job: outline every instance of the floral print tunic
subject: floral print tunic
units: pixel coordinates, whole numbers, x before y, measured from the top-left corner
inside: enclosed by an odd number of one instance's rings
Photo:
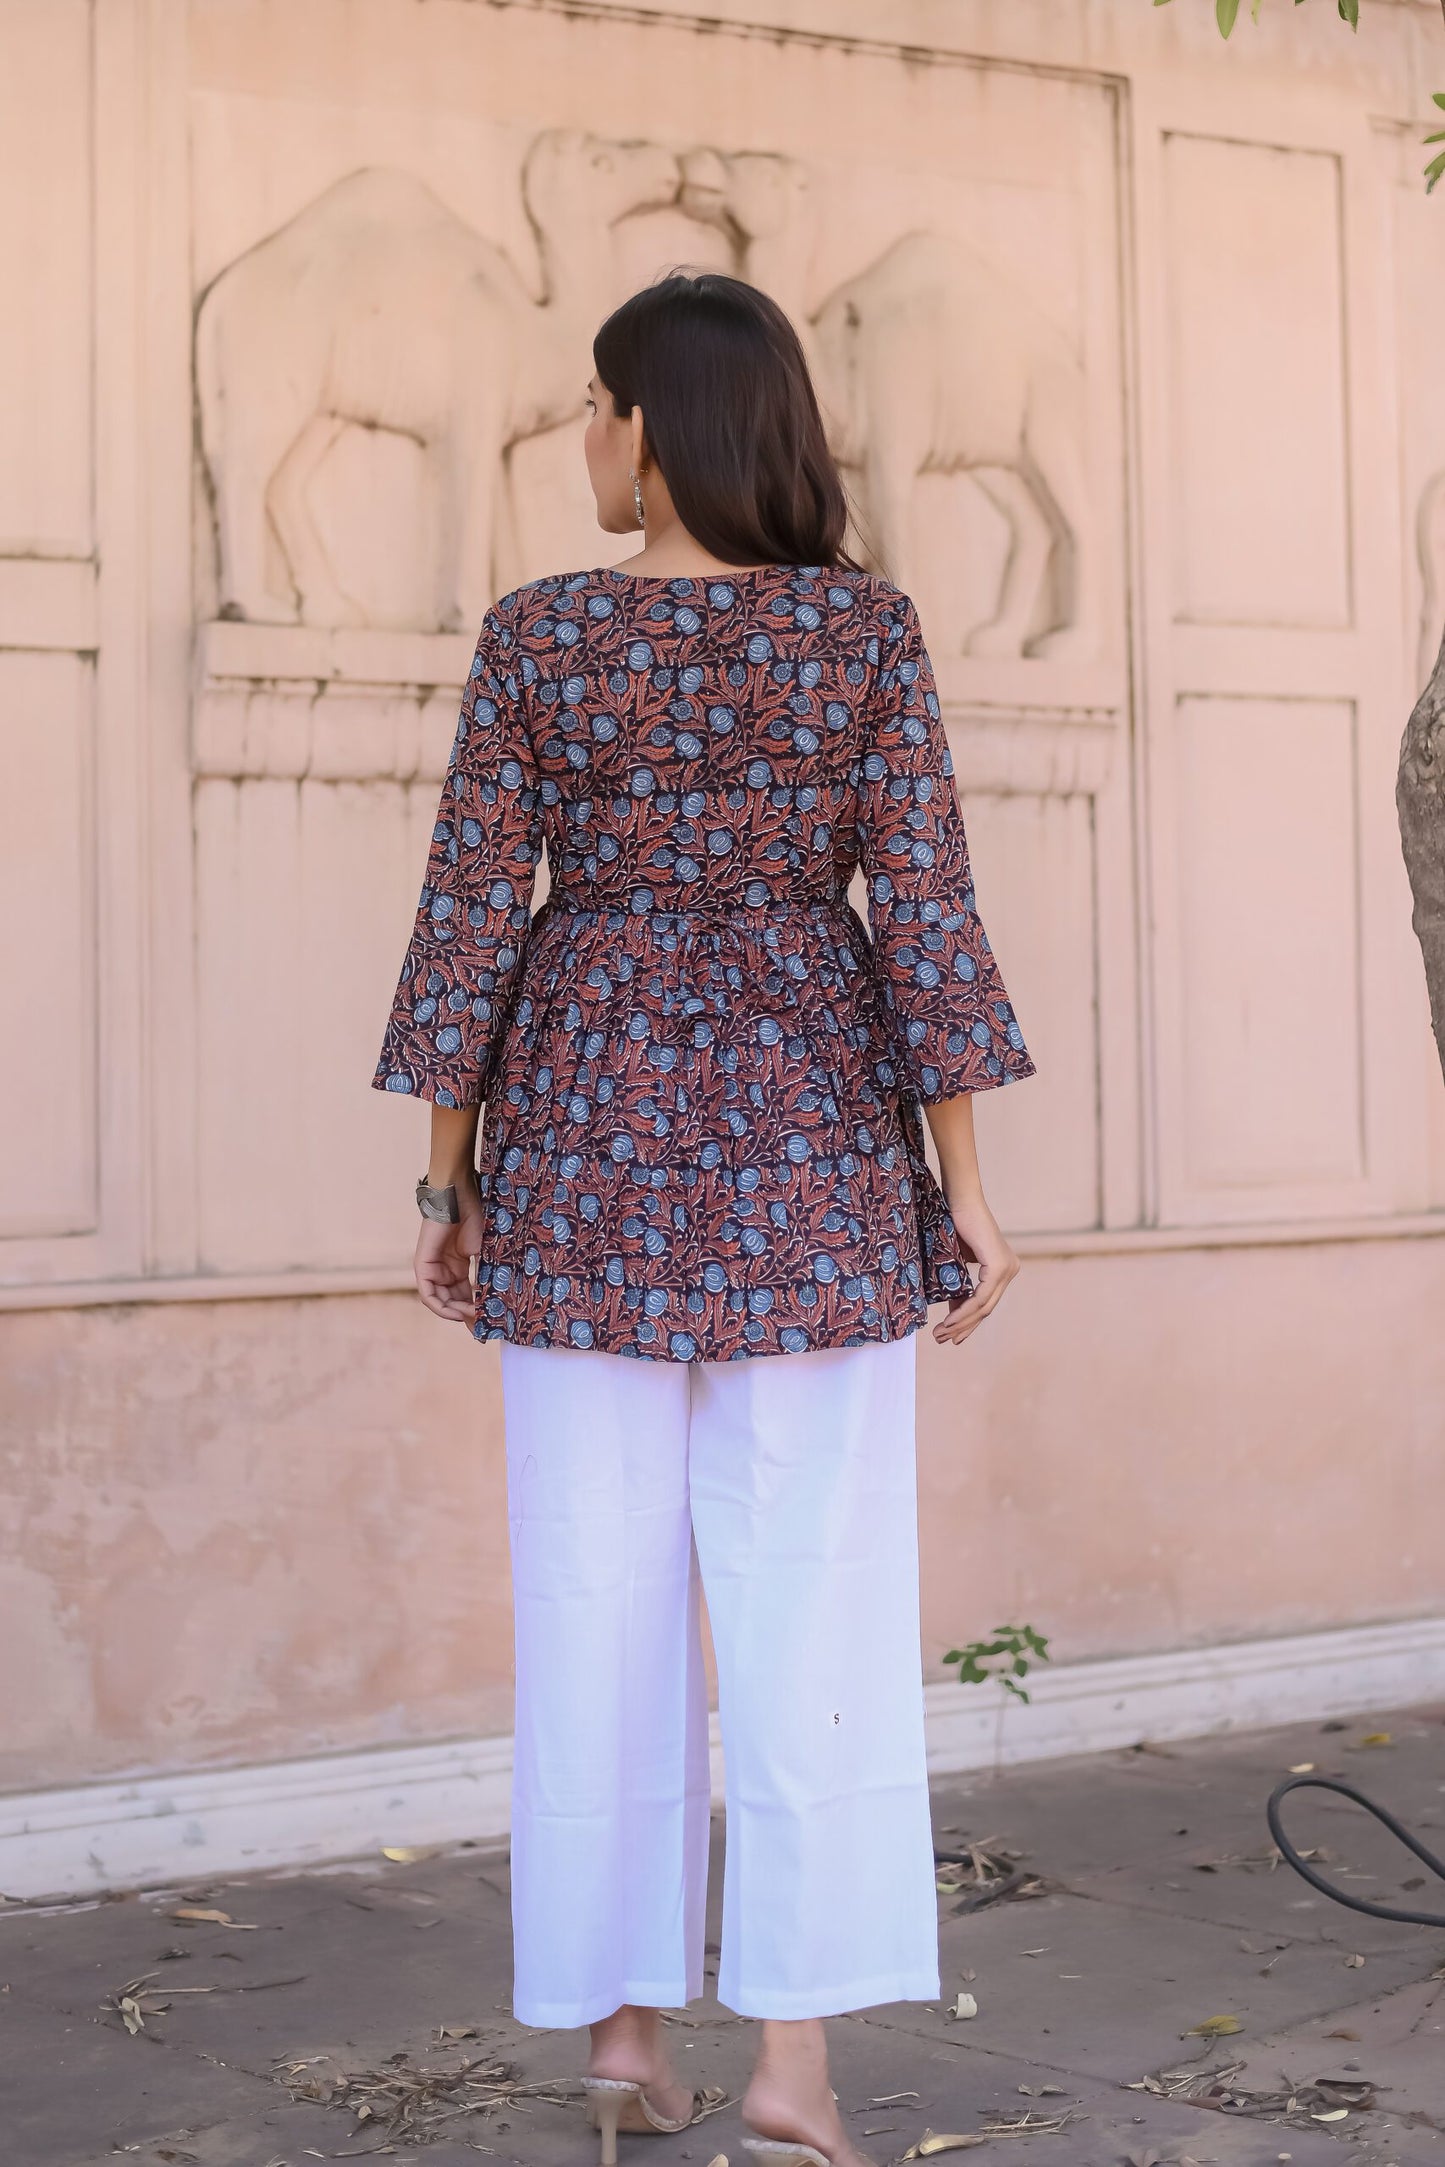
[[[967,1293],[966,1252],[925,1159],[920,1104],[999,1085],[1034,1071],[978,915],[933,675],[912,601],[882,578],[841,568],[777,566],[671,580],[604,569],[529,582],[487,612],[465,694],[416,917],[375,1079],[378,1088],[457,1106],[486,1102],[479,1172],[483,1216],[475,1336],[673,1360],[721,1360],[891,1340],[921,1326],[928,1302]],[[869,935],[845,893],[860,862],[867,880]],[[546,845],[552,890],[533,918],[533,875]]]

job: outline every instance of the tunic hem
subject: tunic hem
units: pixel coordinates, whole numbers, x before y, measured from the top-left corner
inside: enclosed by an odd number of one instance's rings
[[[477,1319],[470,1327],[471,1336],[480,1343],[495,1339],[521,1347],[533,1347],[578,1354],[607,1353],[642,1361],[702,1364],[818,1352],[869,1345],[888,1344],[913,1336],[927,1323],[926,1310],[900,1331],[856,1331],[824,1333],[805,1348],[790,1349],[776,1343],[761,1345],[741,1341],[730,1353],[720,1354],[700,1346],[690,1355],[673,1354],[665,1342],[654,1350],[641,1345],[632,1336],[595,1335],[591,1343],[583,1346],[568,1338],[542,1334],[529,1335],[517,1329],[515,1321]]]

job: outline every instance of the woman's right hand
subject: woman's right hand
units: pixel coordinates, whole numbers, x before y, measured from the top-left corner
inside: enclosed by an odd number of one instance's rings
[[[474,1181],[457,1181],[460,1218],[454,1225],[422,1219],[414,1255],[414,1276],[424,1306],[443,1319],[471,1325],[475,1318],[475,1300],[470,1271],[471,1262],[480,1252],[483,1230],[480,1197]]]
[[[951,1216],[964,1245],[975,1262],[974,1293],[950,1300],[947,1316],[933,1328],[935,1340],[944,1345],[961,1345],[994,1310],[1021,1269],[1021,1263],[999,1226],[979,1187],[973,1184],[948,1184],[943,1185]]]

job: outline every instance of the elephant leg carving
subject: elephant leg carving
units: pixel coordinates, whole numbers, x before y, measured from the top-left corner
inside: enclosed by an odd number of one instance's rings
[[[1098,653],[1102,624],[1102,600],[1099,589],[1099,553],[1078,429],[1073,416],[1052,406],[1030,420],[1025,463],[1053,532],[1056,600],[1055,625],[1030,644],[1029,654],[1056,660],[1076,660]]]
[[[210,442],[207,447],[215,494],[219,582],[218,607],[220,617],[258,622],[293,622],[296,613],[290,594],[278,595],[268,581],[269,534],[268,485],[286,450],[287,435],[252,427],[228,410],[216,429],[222,443]]]
[[[865,540],[877,570],[907,592],[913,591],[913,487],[922,460],[922,450],[879,421],[867,430],[864,469],[864,502]]]
[[[310,508],[308,492],[310,480],[346,425],[332,414],[315,414],[294,440],[272,477],[269,496],[272,517],[298,593],[301,622],[327,626],[364,623],[366,613],[340,587]]]
[[[439,536],[437,621],[443,631],[475,630],[493,599],[493,554],[504,435],[500,417],[484,401],[471,398],[460,402],[453,422],[430,446],[439,510]]]
[[[1011,538],[994,617],[974,629],[966,643],[967,654],[978,657],[1017,658],[1023,654],[1026,640],[1036,622],[1047,579],[1055,539],[1054,530],[1034,490],[1015,467],[973,469],[973,478],[1000,512],[1009,526]]]

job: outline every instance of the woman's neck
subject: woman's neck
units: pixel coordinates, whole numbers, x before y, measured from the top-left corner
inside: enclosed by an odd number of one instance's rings
[[[702,547],[674,515],[664,521],[650,523],[642,550],[616,564],[611,569],[634,576],[689,578],[700,578],[748,569],[764,569],[771,560],[755,565],[743,566],[720,559]]]

